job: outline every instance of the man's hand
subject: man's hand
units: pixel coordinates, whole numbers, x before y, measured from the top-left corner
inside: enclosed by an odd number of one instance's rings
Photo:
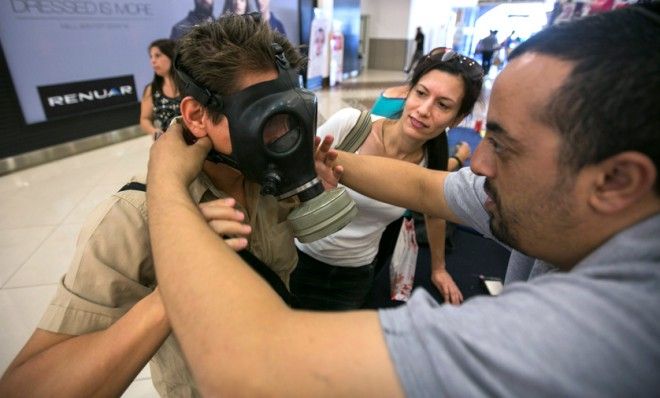
[[[432,281],[443,297],[445,302],[454,305],[462,304],[463,298],[462,294],[452,278],[447,271],[444,269],[432,270],[431,277]]]
[[[212,143],[208,137],[203,137],[199,139],[192,145],[188,145],[183,138],[183,128],[181,124],[174,123],[168,128],[167,133],[161,135],[152,145],[150,152],[147,181],[148,185],[152,185],[152,182],[158,182],[167,181],[187,187],[200,172],[206,156],[212,147]]]
[[[202,203],[199,206],[202,214],[212,229],[219,235],[223,237],[226,244],[236,251],[239,251],[246,248],[248,244],[247,236],[251,233],[251,226],[241,222],[246,218],[242,212],[234,208],[236,201],[232,198],[226,198]]]
[[[333,164],[338,155],[337,151],[330,148],[333,141],[333,137],[328,135],[323,138],[323,140],[319,137],[315,137],[315,144],[316,148],[315,157],[315,166],[318,177],[320,178],[326,190],[331,189],[337,186],[343,172],[343,167],[338,165]]]

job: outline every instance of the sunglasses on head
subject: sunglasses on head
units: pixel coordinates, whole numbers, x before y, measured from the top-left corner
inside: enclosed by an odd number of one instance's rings
[[[442,62],[454,62],[466,67],[471,78],[476,78],[483,77],[483,70],[479,64],[473,59],[458,53],[452,49],[447,47],[437,47],[430,51],[426,57],[427,61],[439,59]]]

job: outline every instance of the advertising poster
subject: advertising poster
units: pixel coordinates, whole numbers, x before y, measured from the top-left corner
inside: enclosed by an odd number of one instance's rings
[[[299,9],[298,0],[254,0],[255,10],[262,14],[262,18],[268,22],[271,28],[282,33],[295,45],[299,45]],[[246,0],[248,7],[252,6],[252,2]],[[226,0],[230,2],[234,0]]]
[[[330,59],[329,83],[332,87],[337,83],[343,81],[343,64],[344,42],[344,38],[341,27],[341,21],[335,20],[333,23],[333,27],[330,39],[330,50],[331,48]]]
[[[307,74],[307,88],[312,89],[321,88],[323,78],[328,77],[329,57],[330,21],[324,18],[314,18],[311,24],[310,35]]]
[[[30,124],[139,101],[146,85],[152,81],[153,74],[148,55],[148,45],[156,39],[169,38],[174,31],[195,21],[213,20],[219,17],[225,8],[225,1],[201,0],[2,0],[0,4],[0,40],[26,124]],[[284,31],[295,45],[299,44],[298,11],[298,0],[255,0],[245,2],[251,11],[267,10],[270,18],[269,23]]]

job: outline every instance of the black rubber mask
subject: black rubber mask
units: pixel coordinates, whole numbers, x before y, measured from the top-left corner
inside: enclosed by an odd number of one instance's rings
[[[317,177],[314,162],[314,141],[317,119],[317,99],[313,93],[300,87],[296,72],[292,70],[281,46],[274,42],[273,47],[278,75],[276,79],[255,84],[231,95],[221,96],[198,84],[180,68],[177,55],[174,62],[175,68],[184,84],[182,95],[190,95],[203,105],[222,113],[227,118],[233,154],[225,155],[213,150],[209,153],[208,160],[225,163],[238,170],[248,179],[261,184],[261,195],[274,195],[279,200],[297,195],[301,204],[287,216],[296,236],[301,242],[309,242],[326,236],[342,228],[358,213],[353,201],[342,187],[326,191]]]
[[[249,179],[262,184],[262,194],[274,195],[280,199],[298,194],[312,187],[307,184],[317,185],[313,156],[317,109],[317,99],[313,93],[299,87],[296,73],[290,69],[288,63],[282,54],[278,54],[276,60],[278,71],[277,79],[256,84],[232,95],[224,97],[223,113],[227,117],[233,151],[231,157],[236,163],[237,168]],[[319,183],[316,190],[324,191]]]

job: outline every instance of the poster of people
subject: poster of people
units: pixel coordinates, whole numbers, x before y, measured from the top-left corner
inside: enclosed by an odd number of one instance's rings
[[[335,20],[332,25],[333,25],[332,31],[330,37],[330,59],[329,82],[330,86],[333,86],[337,83],[343,81],[343,65],[344,43],[344,37],[342,31],[341,21]]]
[[[323,78],[328,77],[329,61],[329,45],[331,30],[331,25],[329,20],[321,16],[313,18],[311,25],[308,57],[307,78],[307,88],[311,89],[320,88],[322,85]]]
[[[551,25],[566,22],[586,16],[619,8],[639,2],[639,0],[556,0],[548,19],[548,24]]]
[[[0,2],[0,40],[26,124],[32,124],[91,110],[140,100],[145,86],[152,80],[154,72],[150,64],[148,46],[157,39],[166,38],[177,39],[196,24],[214,20],[227,12],[242,13],[259,11],[272,28],[285,34],[294,45],[299,45],[299,5],[298,0],[39,0],[5,0]],[[79,106],[84,101],[87,107]]]

